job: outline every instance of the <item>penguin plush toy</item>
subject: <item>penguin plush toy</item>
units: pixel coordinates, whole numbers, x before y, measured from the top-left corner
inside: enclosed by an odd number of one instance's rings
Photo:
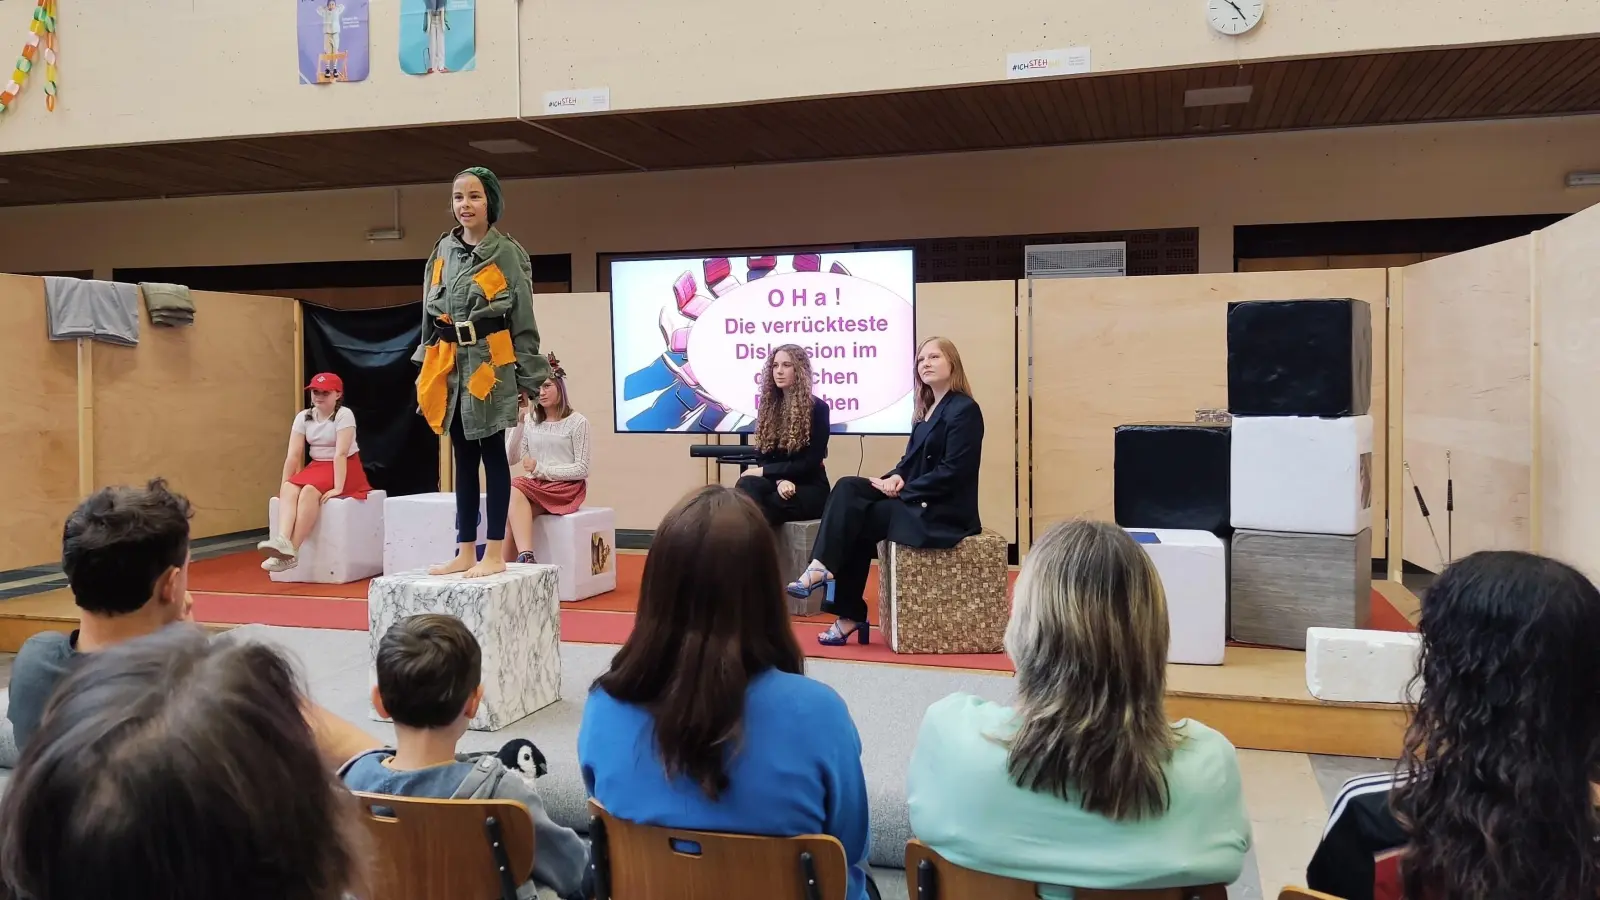
[[[519,738],[507,742],[496,755],[508,770],[518,772],[531,782],[547,773],[546,758],[536,745],[529,740]]]

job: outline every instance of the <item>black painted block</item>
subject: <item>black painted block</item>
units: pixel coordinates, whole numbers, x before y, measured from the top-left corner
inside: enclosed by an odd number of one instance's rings
[[[1372,356],[1371,310],[1366,302],[1352,299],[1309,299],[1305,300],[1236,302],[1229,304],[1227,324],[1229,412],[1235,416],[1352,416],[1369,414],[1371,402]]]
[[[1115,431],[1114,494],[1116,524],[1131,528],[1164,528],[1208,531],[1223,537],[1230,535],[1230,427],[1222,424],[1189,423],[1120,425]]]

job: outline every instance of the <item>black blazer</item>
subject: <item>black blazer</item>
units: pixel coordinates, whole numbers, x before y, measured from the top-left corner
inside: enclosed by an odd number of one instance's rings
[[[815,485],[827,488],[829,483],[824,464],[826,458],[831,424],[830,410],[826,402],[813,396],[809,444],[793,454],[776,448],[770,453],[757,453],[756,464],[763,468],[763,477],[792,481],[796,486]]]
[[[883,477],[898,474],[906,481],[898,497],[906,507],[904,513],[897,511],[890,526],[889,539],[906,546],[947,550],[981,530],[978,506],[978,486],[984,425],[980,406],[968,395],[951,391],[940,401],[927,421],[916,426],[901,461]]]

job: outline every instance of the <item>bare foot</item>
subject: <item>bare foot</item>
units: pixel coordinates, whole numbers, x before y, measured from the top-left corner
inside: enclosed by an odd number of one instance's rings
[[[474,560],[472,556],[458,553],[456,557],[446,564],[430,567],[429,574],[434,576],[445,575],[467,572],[473,567]]]
[[[484,558],[466,571],[464,578],[470,579],[484,577],[506,572],[506,564],[502,558],[486,554]]]

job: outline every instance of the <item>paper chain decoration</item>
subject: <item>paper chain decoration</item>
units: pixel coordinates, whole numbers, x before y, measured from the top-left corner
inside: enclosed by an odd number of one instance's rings
[[[57,87],[57,0],[38,0],[30,25],[28,38],[17,60],[9,82],[0,91],[0,113],[7,111],[15,102],[29,76],[42,56],[45,67],[45,92],[47,109],[52,112],[56,109]]]

